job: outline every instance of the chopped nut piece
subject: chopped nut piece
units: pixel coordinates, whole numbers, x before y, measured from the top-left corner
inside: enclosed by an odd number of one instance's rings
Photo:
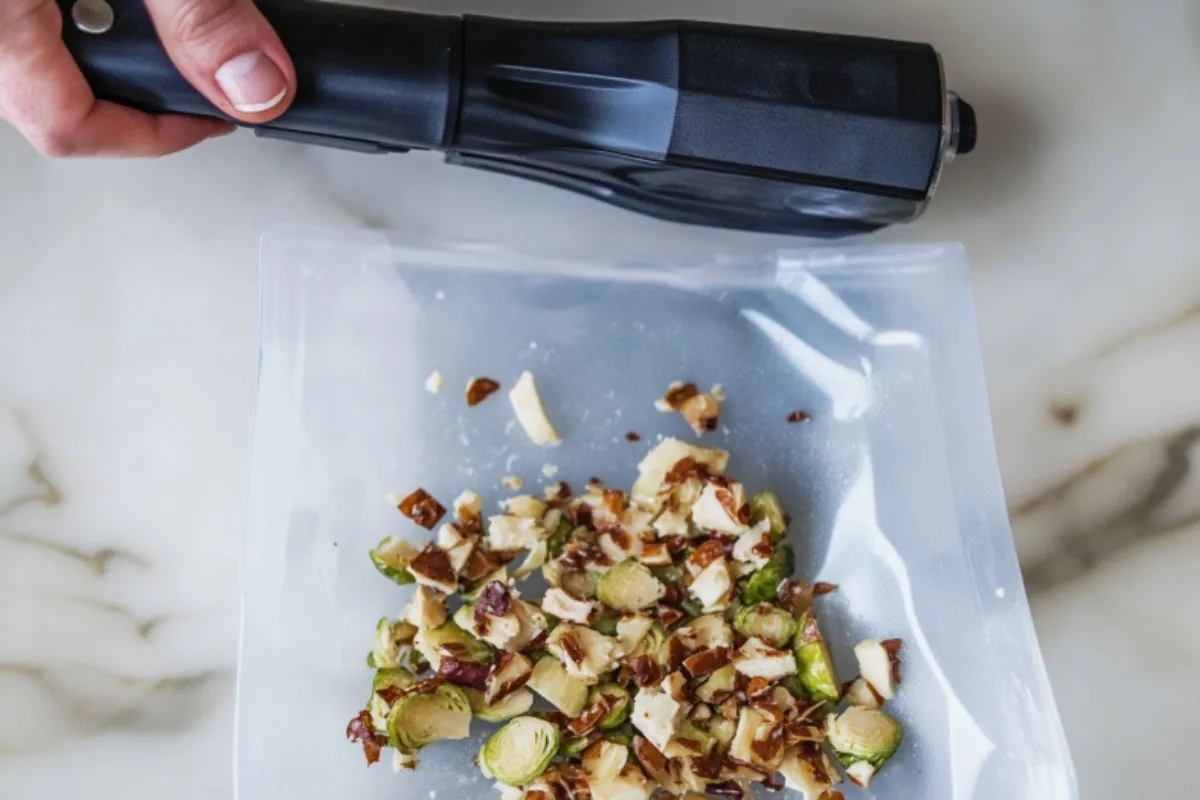
[[[424,385],[425,390],[429,393],[436,394],[443,388],[444,382],[443,376],[438,372],[434,370],[427,378]]]
[[[457,591],[457,575],[445,550],[431,541],[413,561],[408,568],[418,583],[430,587],[448,595]]]
[[[561,444],[561,438],[555,430],[546,413],[536,387],[532,373],[524,371],[509,394],[510,401],[521,425],[530,439],[537,445],[547,446]]]
[[[787,417],[787,422],[792,423],[798,423],[807,421],[811,418],[808,412],[801,410],[796,410],[789,413]]]
[[[466,391],[466,399],[467,405],[472,407],[480,403],[500,388],[500,384],[492,379],[484,377],[479,377],[470,379]]]
[[[445,508],[422,488],[418,488],[408,496],[401,499],[398,495],[389,495],[388,499],[395,504],[404,515],[425,529],[432,530],[438,523],[445,513]]]

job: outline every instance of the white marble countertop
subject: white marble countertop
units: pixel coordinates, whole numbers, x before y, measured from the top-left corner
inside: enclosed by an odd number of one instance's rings
[[[0,797],[209,800],[231,797],[233,678],[237,654],[239,540],[254,395],[258,237],[266,225],[284,221],[511,240],[525,231],[590,247],[660,241],[745,242],[755,237],[665,225],[543,187],[447,166],[429,155],[366,157],[256,140],[244,133],[160,162],[49,162],[4,128],[0,146]],[[931,212],[917,224],[875,239],[963,240],[970,255],[1002,473],[1037,623],[1085,798],[1184,797],[1194,782],[1187,763],[1162,744],[1200,741],[1194,676],[1200,669],[1200,586],[1192,575],[1200,557],[1200,478],[1192,468],[1200,451],[1200,204],[1195,143],[1200,140],[1200,10],[1187,0],[1145,2],[872,0],[612,2],[604,16],[696,16],[928,40],[943,51],[953,87],[975,104],[982,128],[979,149],[949,170]],[[470,9],[512,13],[571,14],[557,2],[494,2]]]

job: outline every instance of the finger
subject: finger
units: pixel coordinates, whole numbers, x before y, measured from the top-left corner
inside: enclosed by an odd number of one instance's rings
[[[283,113],[292,100],[296,79],[293,65],[276,33],[251,0],[147,0],[147,7],[172,61],[188,81],[226,114],[246,122],[257,123],[273,119]]]
[[[62,19],[56,4],[47,0],[1,0],[0,5],[0,116],[8,120],[42,153],[53,156],[99,155],[112,156],[158,156],[181,150],[207,138],[229,132],[230,126],[222,121],[195,117],[170,116],[156,117],[116,105],[97,101],[60,38]]]

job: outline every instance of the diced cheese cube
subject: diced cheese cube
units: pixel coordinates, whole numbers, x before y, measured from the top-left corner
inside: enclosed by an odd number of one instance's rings
[[[587,601],[575,598],[560,588],[552,588],[546,591],[541,604],[543,612],[567,621],[586,625],[595,609],[594,605]]]
[[[476,624],[472,626],[472,633],[478,638],[501,650],[509,650],[514,649],[512,645],[517,640],[521,633],[522,626],[520,617],[512,610],[508,613],[500,616],[488,616],[486,625],[482,626]]]
[[[749,677],[761,677],[770,680],[795,674],[797,669],[794,655],[790,652],[773,648],[756,637],[752,637],[738,650],[735,659],[735,670]]]
[[[423,585],[418,585],[414,594],[404,612],[403,617],[405,621],[419,629],[435,628],[443,624],[447,617],[447,610],[443,596]]]
[[[853,648],[859,665],[860,674],[871,686],[879,696],[886,700],[891,699],[895,696],[891,663],[888,653],[878,641],[869,639],[861,642]]]
[[[719,647],[732,647],[734,643],[733,630],[724,618],[719,614],[709,614],[697,618],[679,629],[676,634],[691,651]]]
[[[666,749],[668,743],[675,733],[683,711],[683,706],[668,694],[659,690],[643,689],[635,695],[631,718],[632,724],[660,751]]]
[[[687,537],[689,532],[688,514],[667,510],[661,513],[653,523],[653,527],[659,537],[675,535]]]
[[[729,755],[735,760],[750,764],[758,763],[759,759],[755,755],[751,746],[755,740],[762,725],[768,722],[766,715],[751,707],[747,706],[740,709],[737,728],[733,739],[730,745]]]
[[[488,546],[494,550],[505,550],[534,549],[539,541],[545,538],[545,532],[536,519],[504,515],[489,517],[488,534]]]
[[[540,520],[546,511],[546,504],[541,500],[529,495],[519,495],[507,499],[503,503],[504,508],[510,515],[518,517],[526,517]]]
[[[735,536],[739,536],[747,530],[747,526],[741,523],[735,516],[731,516],[729,511],[719,498],[719,493],[723,492],[732,498],[733,508],[738,510],[745,502],[745,493],[740,483],[731,482],[728,488],[718,486],[710,482],[705,485],[700,497],[692,507],[692,521],[698,528]]]
[[[734,545],[732,552],[733,557],[738,561],[752,564],[756,568],[762,568],[767,564],[770,558],[770,520],[764,519],[740,536]]]
[[[718,558],[706,566],[696,577],[688,588],[691,595],[700,602],[705,613],[720,611],[728,607],[732,598],[734,584],[726,559]]]
[[[546,649],[563,663],[568,675],[579,679],[590,685],[598,684],[600,676],[612,669],[615,657],[616,641],[584,626],[563,622],[558,625],[547,639]]]

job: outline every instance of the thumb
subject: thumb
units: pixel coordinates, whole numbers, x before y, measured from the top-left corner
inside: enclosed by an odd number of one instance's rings
[[[294,67],[276,33],[251,0],[146,0],[148,11],[172,61],[188,81],[227,115],[246,122],[259,123],[273,119],[283,113],[293,98],[296,81]]]

